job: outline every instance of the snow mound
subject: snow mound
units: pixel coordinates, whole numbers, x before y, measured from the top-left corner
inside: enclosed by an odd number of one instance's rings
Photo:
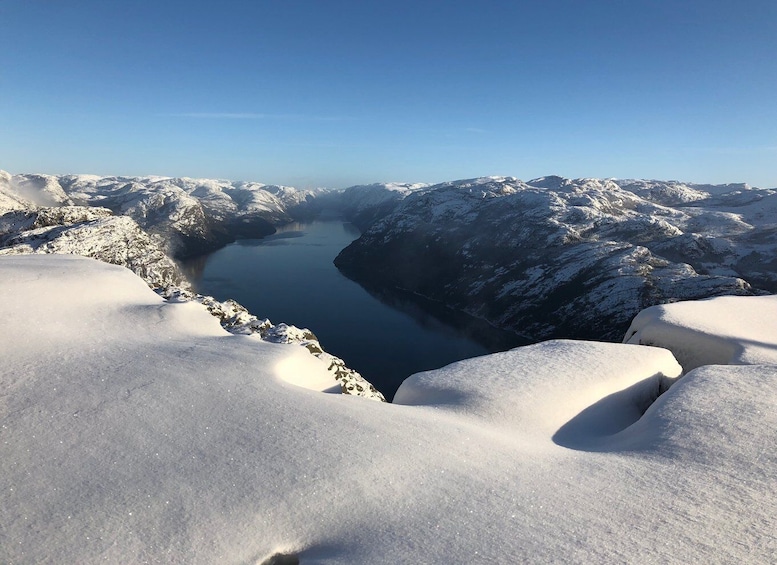
[[[721,364],[777,364],[777,296],[736,297],[726,296],[654,306],[644,310],[635,317],[624,339],[627,343],[658,346],[670,349],[687,372],[702,365]]]
[[[777,412],[773,409],[777,402],[777,368],[773,365],[707,366],[695,369],[678,381],[667,394],[660,397],[647,411],[640,421],[611,440],[611,445],[621,449],[638,450],[651,453],[668,461],[674,459],[707,465],[711,476],[719,475],[726,468],[736,468],[741,482],[737,487],[736,496],[740,496],[744,486],[753,504],[762,505],[755,490],[746,488],[747,479],[754,474],[773,478],[777,464],[777,452],[773,449],[774,431],[777,427]],[[721,443],[720,449],[708,449],[713,441]],[[710,480],[709,489],[720,489]],[[713,496],[722,498],[723,493],[717,492]]]
[[[668,389],[673,379],[679,377],[682,370],[669,351],[657,348],[630,347],[611,343],[559,340],[545,342],[479,358],[461,361],[438,370],[417,374],[405,380],[395,395],[394,404],[432,405],[469,418],[473,418],[505,432],[550,439],[562,428],[555,440],[561,443],[583,444],[620,431],[637,420],[661,393]],[[631,391],[616,402],[610,402],[594,414],[589,408],[604,399],[625,390]],[[580,414],[588,410],[586,417]]]

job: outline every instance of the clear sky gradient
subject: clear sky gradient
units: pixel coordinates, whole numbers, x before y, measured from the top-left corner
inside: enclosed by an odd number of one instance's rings
[[[675,179],[693,182],[746,182],[759,187],[777,187],[777,0],[625,0],[465,1],[286,0],[280,1],[0,0],[0,168],[11,172],[76,173],[210,177],[295,185],[337,187],[381,181],[439,181],[488,175],[510,175],[525,179],[546,175]]]

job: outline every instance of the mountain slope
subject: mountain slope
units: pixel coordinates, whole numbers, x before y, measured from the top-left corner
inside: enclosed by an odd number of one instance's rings
[[[127,267],[143,279],[152,288],[178,287],[189,288],[189,284],[177,265],[167,256],[152,238],[141,229],[135,221],[128,217],[116,216],[106,208],[75,206],[51,207],[9,212],[0,216],[0,255],[52,253],[78,255],[95,258],[104,262]]]
[[[156,238],[146,233],[131,216],[115,216],[110,209],[96,206],[77,206],[57,188],[60,184],[51,177],[30,174],[26,180],[0,174],[0,255],[53,254],[77,255],[128,268],[164,297],[175,302],[201,303],[230,333],[259,336],[263,341],[299,345],[326,366],[326,377],[304,386],[321,387],[384,402],[384,396],[357,372],[347,366],[343,360],[324,351],[312,331],[281,323],[274,326],[268,319],[259,319],[234,301],[219,302],[211,297],[195,294],[178,266],[163,250],[159,242],[163,240],[160,226],[169,226],[182,218],[177,214],[152,224],[157,227]],[[137,209],[147,210],[149,201],[165,195],[152,192],[139,197]],[[187,198],[172,198],[171,206],[179,210]],[[257,203],[246,198],[241,207],[250,210],[256,207]],[[305,202],[293,189],[284,197]],[[55,207],[39,207],[34,201],[61,204]],[[199,196],[204,196],[203,182],[199,182]],[[91,181],[101,177],[86,177]]]
[[[712,187],[655,181],[620,181],[547,177],[525,182],[509,177],[491,177],[438,184],[407,195],[390,215],[383,217],[338,256],[335,263],[343,272],[361,283],[385,289],[394,287],[422,295],[514,331],[533,341],[551,337],[618,338],[638,311],[653,304],[725,294],[753,294],[749,279],[757,282],[761,288],[771,290],[777,281],[774,251],[777,247],[777,225],[769,212],[777,203],[777,191],[738,186]]]

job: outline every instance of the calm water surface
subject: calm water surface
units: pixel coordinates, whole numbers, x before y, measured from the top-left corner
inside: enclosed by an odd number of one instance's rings
[[[358,371],[390,399],[405,377],[417,372],[440,367],[455,361],[488,353],[488,349],[471,338],[450,319],[445,323],[410,301],[393,298],[391,306],[371,294],[339,272],[332,262],[339,252],[360,235],[356,227],[340,221],[316,221],[308,223],[296,223],[279,228],[276,234],[259,240],[241,240],[185,265],[197,291],[222,300],[232,297],[258,317],[267,317],[274,323],[283,322],[310,329],[316,334],[326,351],[344,359],[347,365]]]

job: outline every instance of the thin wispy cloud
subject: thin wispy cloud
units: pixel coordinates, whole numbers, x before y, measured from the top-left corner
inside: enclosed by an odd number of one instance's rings
[[[401,124],[400,129],[408,135],[419,136],[432,136],[437,138],[454,139],[470,138],[476,136],[480,136],[494,133],[493,131],[479,127],[470,126],[452,127],[423,127],[419,128],[416,124]]]
[[[213,120],[276,120],[299,121],[341,121],[354,119],[346,116],[315,116],[300,114],[276,114],[243,112],[188,112],[184,113],[180,113],[162,114],[162,116],[168,117],[198,119]]]
[[[692,147],[687,149],[691,151],[724,154],[739,154],[762,153],[766,153],[777,152],[777,146],[753,146],[749,147]]]

